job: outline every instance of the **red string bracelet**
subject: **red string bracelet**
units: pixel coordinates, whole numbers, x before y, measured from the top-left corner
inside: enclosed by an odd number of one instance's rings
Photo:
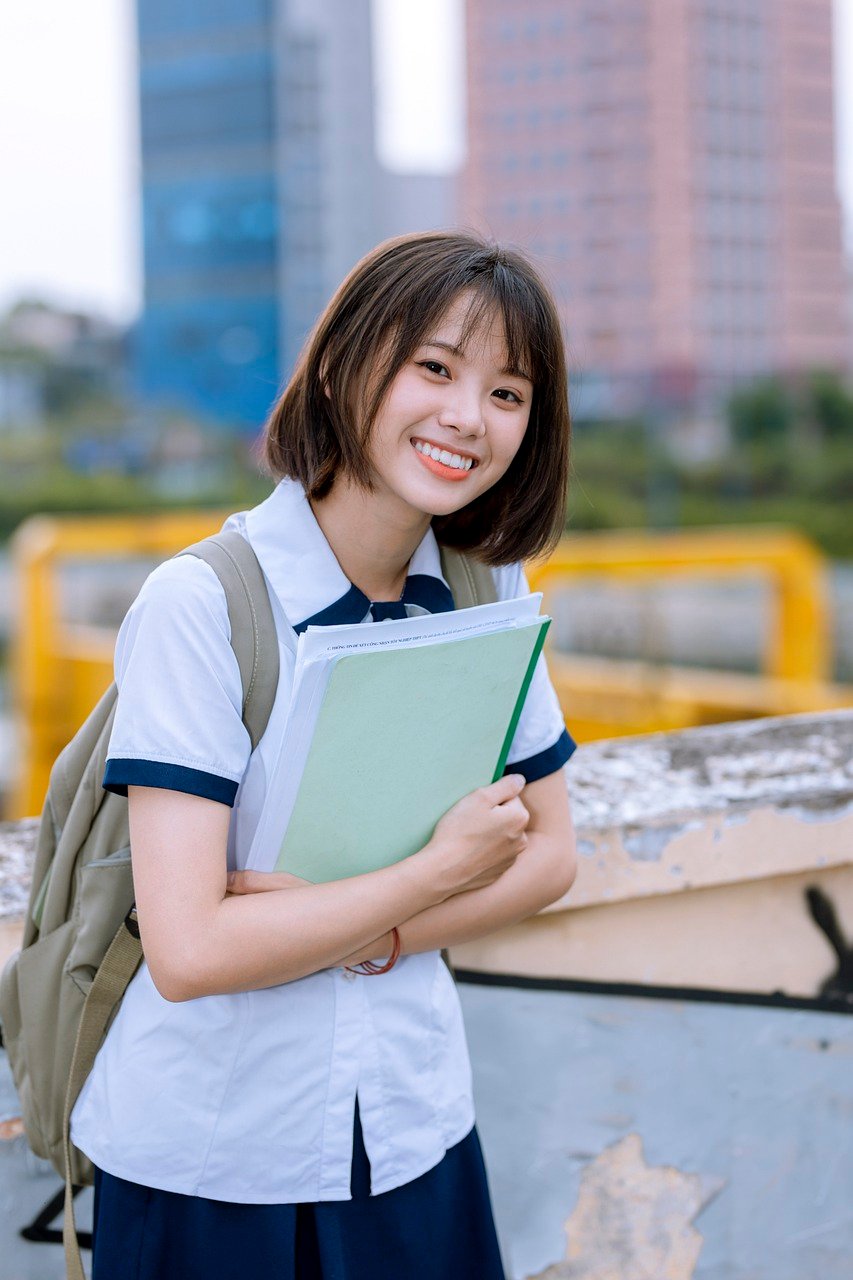
[[[397,927],[393,927],[391,931],[393,936],[392,949],[388,959],[384,965],[378,965],[375,961],[367,960],[355,966],[343,966],[347,971],[368,976],[379,975],[387,972],[396,964],[401,952],[401,941]]]

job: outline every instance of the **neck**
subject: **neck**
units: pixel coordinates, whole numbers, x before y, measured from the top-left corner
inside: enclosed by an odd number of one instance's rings
[[[397,501],[386,501],[380,493],[370,494],[340,476],[327,496],[318,501],[311,501],[312,510],[343,572],[370,600],[385,601],[398,599],[404,587],[411,557],[427,531],[431,517]]]

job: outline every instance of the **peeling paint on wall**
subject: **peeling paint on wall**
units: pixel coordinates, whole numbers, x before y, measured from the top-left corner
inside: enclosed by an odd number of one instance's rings
[[[650,1167],[645,1163],[640,1136],[634,1132],[603,1151],[583,1172],[577,1203],[566,1223],[567,1257],[527,1280],[691,1280],[704,1239],[690,1223],[725,1185],[726,1180],[715,1176],[685,1173],[675,1167]]]
[[[676,824],[644,827],[625,835],[624,840],[624,847],[632,859],[640,861],[658,861],[672,840],[690,830],[701,829],[701,822],[682,822]]]

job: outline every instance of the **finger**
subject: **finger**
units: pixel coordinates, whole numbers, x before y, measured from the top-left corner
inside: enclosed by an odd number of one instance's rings
[[[526,827],[530,819],[530,812],[519,797],[515,797],[501,805],[502,813],[521,826]]]
[[[483,789],[484,794],[492,804],[500,804],[518,797],[526,783],[524,776],[520,774],[507,774]]]
[[[290,873],[279,872],[281,873],[271,873],[276,876],[277,882],[276,887],[285,888],[296,888],[305,886],[313,883],[308,880]]]
[[[298,887],[308,882],[289,873],[279,872],[235,871],[227,874],[226,889],[229,894],[246,894]]]
[[[495,807],[492,811],[500,824],[500,828],[508,838],[512,839],[526,830],[530,820],[529,811],[516,799],[515,799]]]
[[[266,890],[268,877],[260,873],[245,871],[229,872],[226,878],[226,892],[233,895],[248,894]]]

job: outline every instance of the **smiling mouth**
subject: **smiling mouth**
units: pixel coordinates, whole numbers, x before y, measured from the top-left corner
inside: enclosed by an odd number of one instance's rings
[[[413,438],[410,442],[424,463],[437,474],[445,475],[449,478],[463,478],[478,465],[478,460],[469,455],[461,453],[448,449],[441,449],[427,441]]]

